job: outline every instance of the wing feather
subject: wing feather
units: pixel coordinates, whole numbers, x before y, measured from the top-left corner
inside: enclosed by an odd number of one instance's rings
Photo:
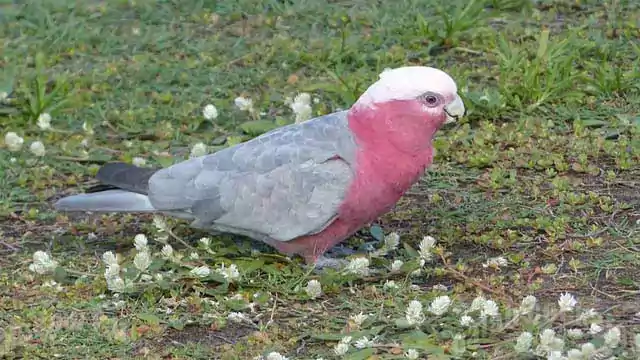
[[[239,233],[259,239],[264,238],[286,241],[322,230],[334,219],[354,176],[353,170],[356,145],[347,126],[346,111],[314,119],[302,124],[280,128],[242,144],[205,156],[188,160],[157,172],[149,181],[149,199],[158,210],[179,210],[188,212],[196,218],[192,226]]]

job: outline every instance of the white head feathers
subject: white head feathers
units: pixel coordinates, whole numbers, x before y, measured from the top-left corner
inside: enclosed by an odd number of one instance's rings
[[[357,103],[365,105],[366,104],[380,103],[395,100],[408,100],[413,99],[429,91],[439,93],[444,95],[453,94],[457,94],[457,87],[455,81],[445,72],[436,68],[420,66],[408,66],[392,69],[386,69],[379,75],[380,79],[369,87],[361,96]]]

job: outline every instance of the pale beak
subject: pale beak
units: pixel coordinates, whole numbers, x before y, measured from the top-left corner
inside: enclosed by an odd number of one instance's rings
[[[445,123],[450,123],[454,122],[458,120],[465,115],[465,107],[463,101],[457,93],[455,99],[444,107],[444,110],[446,114],[447,119],[446,119]]]

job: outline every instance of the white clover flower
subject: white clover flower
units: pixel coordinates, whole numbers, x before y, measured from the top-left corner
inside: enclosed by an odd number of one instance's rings
[[[486,300],[484,297],[480,296],[478,296],[473,300],[471,305],[469,309],[469,312],[478,311],[483,310],[485,306]]]
[[[23,138],[17,135],[17,133],[13,132],[8,132],[5,136],[4,140],[7,147],[9,151],[14,152],[19,151],[22,147],[24,140]]]
[[[46,150],[44,144],[40,141],[35,141],[33,142],[32,142],[29,149],[32,154],[36,156],[41,157],[45,155],[46,154]]]
[[[372,253],[375,256],[383,256],[387,254],[391,251],[393,251],[397,249],[399,245],[399,240],[400,238],[398,234],[393,232],[384,237],[383,245]]]
[[[409,349],[403,354],[405,358],[412,360],[415,360],[419,358],[419,353],[417,350],[413,349]]]
[[[431,252],[436,242],[435,238],[434,238],[430,236],[425,236],[419,245],[419,253],[420,257],[426,261],[431,260],[432,256]]]
[[[334,346],[334,352],[337,356],[341,356],[347,353],[349,349],[349,345],[341,342]]]
[[[442,296],[440,296],[435,298],[431,303],[428,309],[429,312],[438,316],[443,315],[448,309],[451,304],[451,299],[446,295]]]
[[[142,252],[148,251],[148,240],[145,234],[136,234],[134,238],[134,245],[137,251]]]
[[[89,144],[89,140],[86,138],[85,138],[80,142],[80,146],[84,148],[88,148],[90,146]]]
[[[395,282],[394,280],[388,280],[384,283],[383,287],[384,289],[389,290],[397,289],[399,287]]]
[[[91,125],[85,121],[82,126],[83,130],[89,135],[92,135],[94,133],[93,129]]]
[[[540,344],[536,350],[536,353],[541,354],[550,353],[553,351],[562,351],[564,346],[564,342],[562,339],[555,336],[555,331],[552,329],[545,329],[540,335],[540,341],[539,339]]]
[[[267,355],[266,360],[288,360],[288,358],[284,356],[277,352],[271,352]]]
[[[361,312],[359,314],[353,315],[348,318],[355,324],[357,328],[360,328],[362,324],[368,317],[368,315],[366,315]]]
[[[154,215],[153,219],[153,223],[156,228],[157,231],[162,232],[166,231],[167,229],[167,225],[165,221],[162,217],[158,215]]]
[[[217,118],[219,114],[217,108],[212,104],[208,104],[204,107],[203,111],[203,115],[206,120],[213,120]]]
[[[253,111],[253,102],[250,98],[238,97],[234,100],[234,102],[235,106],[239,108],[242,111]]]
[[[591,356],[596,352],[596,348],[594,344],[588,342],[582,345],[580,350],[582,355],[585,359],[591,359]]]
[[[50,114],[46,113],[43,113],[38,116],[37,123],[37,125],[40,129],[45,130],[47,130],[51,128],[51,120],[52,118]]]
[[[294,98],[293,102],[289,105],[296,117],[294,122],[298,124],[311,119],[312,115],[311,98],[308,93],[301,93]]]
[[[114,277],[118,277],[120,273],[120,267],[117,263],[113,263],[106,266],[104,275],[107,280],[110,278]]]
[[[572,339],[581,339],[583,336],[583,332],[581,329],[577,328],[567,329],[567,336]]]
[[[200,142],[195,144],[192,148],[190,153],[190,157],[193,158],[200,157],[206,155],[208,152],[207,146],[204,143]]]
[[[582,352],[578,349],[577,349],[573,348],[575,349],[571,349],[567,352],[567,356],[566,359],[569,360],[583,360]]]
[[[216,273],[217,272],[230,282],[236,281],[240,278],[240,274],[238,269],[236,265],[232,264],[227,267],[226,268],[225,264],[221,264],[220,268],[216,269]]]
[[[365,336],[362,337],[354,342],[354,347],[359,348],[357,349],[362,349],[366,348],[371,347],[374,345],[374,341],[369,339]]]
[[[499,315],[499,308],[496,302],[492,300],[486,300],[486,302],[485,302],[480,316],[484,317],[489,316],[494,317]]]
[[[464,315],[460,318],[460,322],[461,326],[466,327],[473,325],[474,321],[474,320],[471,316],[465,315]]]
[[[603,329],[602,327],[595,323],[591,323],[589,330],[589,333],[593,335],[595,335],[601,332]]]
[[[209,248],[210,246],[210,238],[206,237],[204,237],[199,240],[199,241],[205,248]]]
[[[395,232],[391,232],[393,233],[390,233],[384,237],[384,244],[387,249],[389,249],[389,251],[397,249],[399,245],[400,241],[400,236]]]
[[[575,307],[577,303],[577,301],[573,295],[569,293],[565,293],[561,295],[559,301],[558,299],[558,304],[560,308],[560,312],[568,312],[572,311]]]
[[[197,260],[199,259],[199,255],[198,253],[194,251],[189,254],[189,258],[193,260]]]
[[[312,299],[314,299],[322,295],[322,290],[321,283],[317,280],[313,279],[308,282],[306,287],[305,290],[306,294]]]
[[[142,272],[147,270],[151,263],[151,259],[148,252],[146,251],[141,251],[136,254],[133,261],[134,265],[138,270]]]
[[[29,270],[38,274],[46,274],[55,270],[59,263],[56,261],[44,251],[36,251],[33,255],[32,260],[33,258],[33,263],[29,265]]]
[[[548,353],[547,360],[566,360],[566,357],[563,356],[561,351],[551,351]]]
[[[113,276],[106,279],[108,289],[113,292],[120,293],[124,292],[126,287],[124,281],[121,277],[117,276]]]
[[[490,267],[500,267],[508,265],[508,262],[504,257],[501,256],[488,259],[482,266],[485,268]]]
[[[519,353],[525,353],[530,351],[532,345],[533,339],[533,335],[529,332],[522,332],[518,337],[516,341],[516,343],[514,347],[515,351]]]
[[[344,268],[347,273],[363,276],[369,275],[369,259],[362,257],[357,257],[350,260],[349,264]]]
[[[391,271],[395,272],[400,271],[401,268],[404,264],[405,263],[401,260],[394,260],[391,265]]]
[[[8,93],[5,91],[0,91],[0,104],[7,102],[8,97]]]
[[[589,321],[598,316],[598,313],[594,310],[596,309],[591,308],[591,309],[584,311],[581,313],[578,319],[579,321],[583,321],[584,322]]]
[[[102,254],[102,260],[106,266],[117,265],[118,265],[117,257],[112,251],[108,251]]]
[[[619,328],[618,327],[614,327],[610,329],[604,334],[604,338],[605,344],[606,346],[612,349],[615,349],[619,345],[621,338],[621,332]]]
[[[166,246],[165,244],[161,250],[161,256],[165,259],[170,259],[173,255],[173,250],[172,246],[167,244]]]
[[[239,312],[230,312],[227,317],[230,321],[239,323],[248,320],[244,314]]]
[[[198,277],[206,277],[210,275],[210,268],[205,265],[206,266],[203,266],[197,267],[191,270],[190,273]]]
[[[344,336],[340,341],[334,348],[334,353],[339,356],[341,356],[347,353],[349,349],[349,345],[353,337],[349,336]]]
[[[133,158],[132,159],[132,164],[138,167],[142,167],[146,165],[146,161],[144,158],[140,157],[135,157]]]
[[[525,315],[532,312],[534,309],[537,301],[536,297],[532,295],[529,295],[524,298],[523,299],[519,308],[518,313],[521,315]]]
[[[45,281],[42,285],[43,288],[50,288],[54,290],[56,292],[60,292],[64,290],[64,288],[54,280],[47,280],[49,281]]]
[[[417,325],[422,324],[425,320],[425,316],[423,312],[423,306],[421,302],[417,300],[412,300],[408,305],[407,309],[405,311],[405,316],[406,320],[409,325]]]

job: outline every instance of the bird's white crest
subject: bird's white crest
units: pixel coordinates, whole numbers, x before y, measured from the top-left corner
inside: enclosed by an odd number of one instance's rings
[[[379,76],[380,79],[369,87],[361,96],[357,103],[364,105],[370,105],[376,103],[381,103],[393,100],[408,100],[413,99],[429,91],[444,94],[457,94],[457,86],[454,80],[445,72],[436,68],[420,66],[408,66],[392,69],[385,69]]]

